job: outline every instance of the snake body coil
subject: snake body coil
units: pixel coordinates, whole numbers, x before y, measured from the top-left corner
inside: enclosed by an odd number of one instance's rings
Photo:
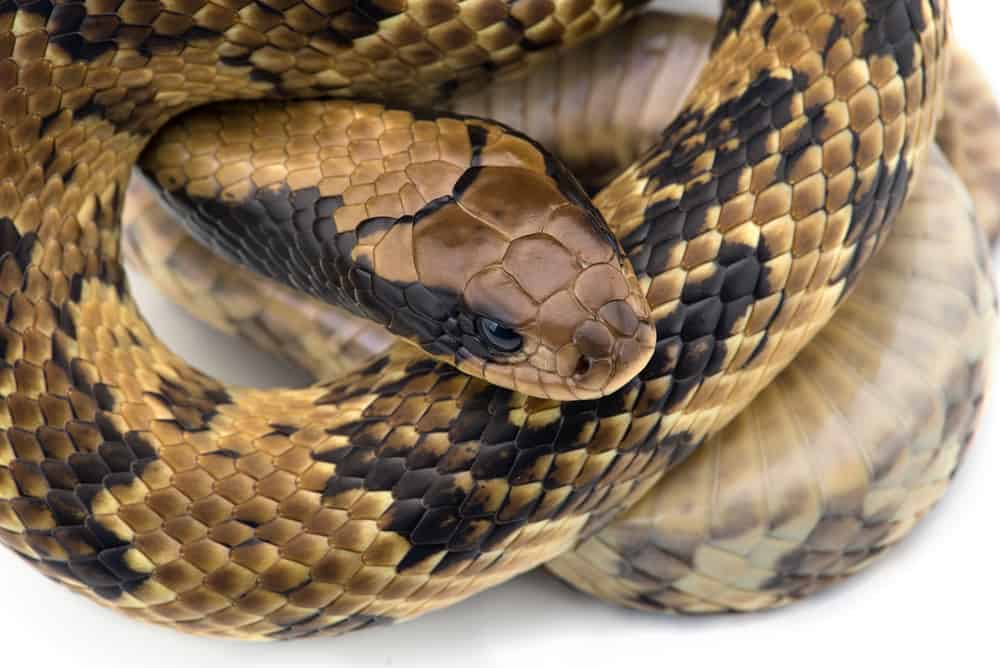
[[[592,310],[560,322],[575,349],[570,363],[524,355],[514,361],[531,380],[468,376],[404,343],[342,380],[301,390],[251,390],[224,386],[185,365],[155,339],[131,302],[119,260],[119,218],[131,166],[166,121],[198,106],[223,100],[270,97],[376,97],[390,104],[425,102],[496,70],[516,69],[556,43],[570,44],[628,14],[621,4],[440,2],[405,9],[344,3],[321,13],[303,2],[264,10],[265,3],[122,3],[112,12],[79,3],[0,3],[0,289],[5,305],[0,453],[0,537],[47,575],[133,616],[195,632],[273,638],[342,632],[377,622],[401,620],[451,603],[564,553],[646,492],[666,471],[736,415],[825,324],[885,235],[931,137],[940,97],[948,3],[931,0],[730,2],[720,24],[713,56],[682,112],[645,156],[588,203],[541,149],[525,139],[496,158],[536,166],[529,184],[564,197],[579,221],[617,237],[602,265],[618,272],[625,289],[601,296],[613,277],[578,294],[587,243],[568,246],[575,267],[548,293],[537,275],[508,270],[513,234],[449,289],[461,344],[430,351],[458,364],[496,329],[474,330],[472,277],[503,268],[491,291],[513,276],[536,308],[553,294],[574,294],[552,317],[570,314],[578,301],[593,300]],[[394,122],[406,184],[446,185],[447,206],[495,228],[498,199],[517,205],[520,180],[490,179],[472,140],[485,134],[501,142],[519,139],[472,120],[425,119],[422,112],[375,112],[383,123],[337,124],[346,103],[327,101],[294,108],[316,110],[314,127],[245,124],[246,141],[206,132],[193,139],[217,165],[181,160],[186,179],[163,187],[197,196],[201,169],[218,176],[229,145],[244,144],[235,161],[254,168],[220,205],[241,208],[275,194],[268,177],[295,162],[283,139],[300,134],[322,148],[301,169],[360,186],[367,156],[380,151],[382,173],[391,174],[385,134]],[[254,221],[296,241],[323,222],[322,244],[353,234],[354,248],[336,247],[356,303],[376,292],[378,266],[356,253],[370,231],[381,239],[407,224],[416,240],[427,199],[387,215],[377,186],[351,193],[319,192],[337,211],[299,206],[301,185],[290,182],[283,200],[293,215]],[[593,350],[597,324],[630,339],[647,315],[656,338],[636,376],[586,385],[590,399],[568,402],[532,397],[486,381],[559,397],[598,362],[629,367],[638,356]],[[470,150],[454,150],[444,126],[462,123]],[[539,374],[553,369],[566,385],[548,393]],[[452,176],[427,175],[451,160]],[[171,127],[199,127],[197,114]],[[272,257],[295,269],[304,258]],[[552,236],[545,221],[531,232]]]

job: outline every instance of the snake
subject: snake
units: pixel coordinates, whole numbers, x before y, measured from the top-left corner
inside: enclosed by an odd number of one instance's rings
[[[5,301],[2,435],[0,442],[0,539],[44,574],[130,616],[196,633],[256,638],[328,635],[405,619],[446,606],[587,543],[747,406],[828,322],[881,246],[931,145],[943,92],[949,31],[947,2],[930,0],[732,0],[718,23],[710,59],[677,116],[643,155],[591,198],[566,168],[529,137],[502,124],[425,107],[467,86],[527,67],[553,50],[601,33],[639,9],[629,3],[443,1],[401,6],[391,3],[90,3],[6,2],[0,6],[0,293]],[[153,335],[130,296],[120,258],[121,211],[132,167],[138,160],[203,243],[267,276],[376,321],[406,340],[347,376],[301,389],[231,388],[184,363]]]
[[[767,390],[740,414],[736,425],[715,436],[593,541],[547,564],[548,569],[584,591],[619,604],[644,610],[695,613],[762,610],[793,602],[868,567],[913,530],[949,486],[967,450],[983,400],[994,317],[989,272],[973,227],[982,227],[991,242],[997,234],[997,161],[987,149],[1000,127],[1000,113],[976,64],[964,51],[957,50],[949,71],[947,100],[936,137],[947,158],[933,155],[931,171],[908,200],[890,244],[910,244],[908,251],[886,250],[832,321]],[[454,100],[451,110],[494,118],[523,129],[556,152],[589,189],[599,188],[635,158],[675,113],[709,51],[714,25],[706,20],[649,11],[591,45],[573,49],[524,76]],[[157,206],[155,189],[135,180],[124,217],[127,261],[191,314],[227,334],[240,336],[319,377],[340,375],[391,344],[383,329],[228,263],[194,240],[166,208]],[[757,507],[767,509],[785,494],[810,497],[793,535],[770,537],[779,514],[766,510],[746,517],[747,487],[758,493]],[[892,360],[893,374],[884,381],[837,383],[845,367],[869,377],[876,360]],[[961,263],[931,277],[918,261],[923,246]],[[722,456],[741,459],[730,469],[741,472],[741,482],[710,490]],[[933,302],[922,281],[910,299],[897,277],[926,278],[945,288]],[[872,343],[858,360],[834,353],[859,334]],[[779,440],[768,439],[770,432],[747,425],[792,423]],[[899,337],[898,323],[905,318],[921,338]],[[716,536],[736,532],[748,537],[739,547]],[[869,407],[891,404],[894,425],[885,426],[886,415]],[[698,497],[680,495],[689,481],[701,481]],[[965,218],[963,229],[940,236],[931,230],[948,230],[956,218]],[[857,465],[847,471],[828,462],[853,457]],[[933,367],[900,373],[924,359],[937,361]],[[803,394],[804,378],[829,373]],[[630,90],[646,91],[645,102],[635,105]],[[975,222],[963,186],[968,186],[975,204]],[[870,471],[866,461],[884,461],[878,470]],[[834,415],[839,430],[825,428]],[[695,529],[680,522],[696,517]]]

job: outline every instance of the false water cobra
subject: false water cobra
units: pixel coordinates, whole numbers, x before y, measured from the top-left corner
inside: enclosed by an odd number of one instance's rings
[[[0,531],[4,542],[47,575],[94,599],[137,617],[198,633],[279,638],[338,632],[434,610],[551,559],[601,528],[747,404],[825,323],[883,240],[932,135],[941,92],[949,20],[946,1],[730,2],[719,25],[713,56],[682,110],[654,147],[590,202],[570,175],[532,140],[493,122],[333,100],[214,107],[176,122],[147,154],[169,196],[205,213],[250,213],[240,244],[214,237],[218,246],[262,271],[388,324],[424,349],[402,344],[342,380],[296,391],[229,388],[184,364],[154,338],[130,299],[119,259],[119,216],[132,164],[166,122],[195,107],[231,98],[378,97],[388,104],[425,103],[484,77],[517,69],[560,42],[569,45],[622,19],[634,8],[617,4],[445,2],[401,8],[372,3],[315,9],[304,3],[122,3],[112,6],[8,2],[0,6],[0,224],[3,230],[0,288],[5,304],[4,428],[0,442]],[[531,271],[538,244],[555,251],[552,272]],[[377,262],[382,238],[413,247]],[[467,244],[420,227],[452,227]],[[233,156],[249,170],[223,173],[222,162]],[[383,174],[398,194],[380,200]],[[207,151],[185,158],[176,147]]]
[[[984,389],[983,368],[992,345],[994,312],[989,273],[965,193],[939,154],[908,202],[892,241],[836,317],[784,373],[727,428],[666,477],[632,510],[579,549],[551,562],[550,569],[595,595],[642,609],[700,612],[759,609],[787,603],[863,568],[904,537],[947,489],[971,435]],[[591,45],[571,50],[523,77],[456,100],[452,109],[498,119],[523,129],[554,150],[591,189],[634,159],[672,116],[708,54],[713,30],[709,21],[648,12]],[[226,262],[192,239],[167,210],[157,205],[155,189],[136,181],[125,215],[126,254],[135,266],[188,312],[226,333],[238,335],[320,377],[341,373],[391,344],[384,330]],[[946,101],[938,138],[963,181],[973,187],[976,217],[990,239],[996,237],[996,158],[983,148],[1000,129],[1000,115],[974,62],[960,51],[949,72]],[[799,509],[779,522],[766,512],[748,512],[756,490],[758,508]],[[920,263],[925,252],[955,259],[933,269]],[[634,89],[646,92],[641,104],[630,103]],[[843,379],[845,368],[867,380]],[[876,362],[889,370],[873,378]],[[843,340],[865,342],[853,351]],[[796,536],[786,535],[793,516]]]

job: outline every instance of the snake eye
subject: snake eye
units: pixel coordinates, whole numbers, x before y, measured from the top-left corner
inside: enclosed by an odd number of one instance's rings
[[[523,340],[521,336],[514,330],[493,320],[482,317],[478,319],[478,327],[483,337],[490,346],[499,351],[507,353],[516,351],[521,347]]]

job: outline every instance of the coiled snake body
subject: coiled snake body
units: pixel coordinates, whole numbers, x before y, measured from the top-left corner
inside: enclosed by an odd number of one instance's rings
[[[548,560],[596,533],[747,405],[827,322],[885,236],[934,133],[948,30],[947,2],[930,0],[730,2],[719,26],[713,56],[680,114],[645,155],[589,201],[573,178],[533,141],[499,124],[391,106],[428,102],[494,72],[517,69],[558,43],[570,44],[605,29],[632,11],[626,4],[444,1],[401,7],[380,2],[318,8],[305,3],[120,3],[114,9],[76,3],[0,3],[0,291],[5,301],[2,439],[0,443],[0,533],[5,543],[54,579],[137,617],[196,632],[272,638],[343,632],[375,622],[401,620],[454,602]],[[254,269],[381,322],[420,347],[402,343],[345,378],[299,391],[229,388],[187,366],[155,339],[130,300],[119,260],[119,217],[131,167],[149,144],[143,163],[201,238]],[[331,97],[384,99],[379,104],[324,100],[207,107],[164,127],[168,120],[198,106],[229,99]],[[600,570],[601,560],[586,548],[575,555]]]

